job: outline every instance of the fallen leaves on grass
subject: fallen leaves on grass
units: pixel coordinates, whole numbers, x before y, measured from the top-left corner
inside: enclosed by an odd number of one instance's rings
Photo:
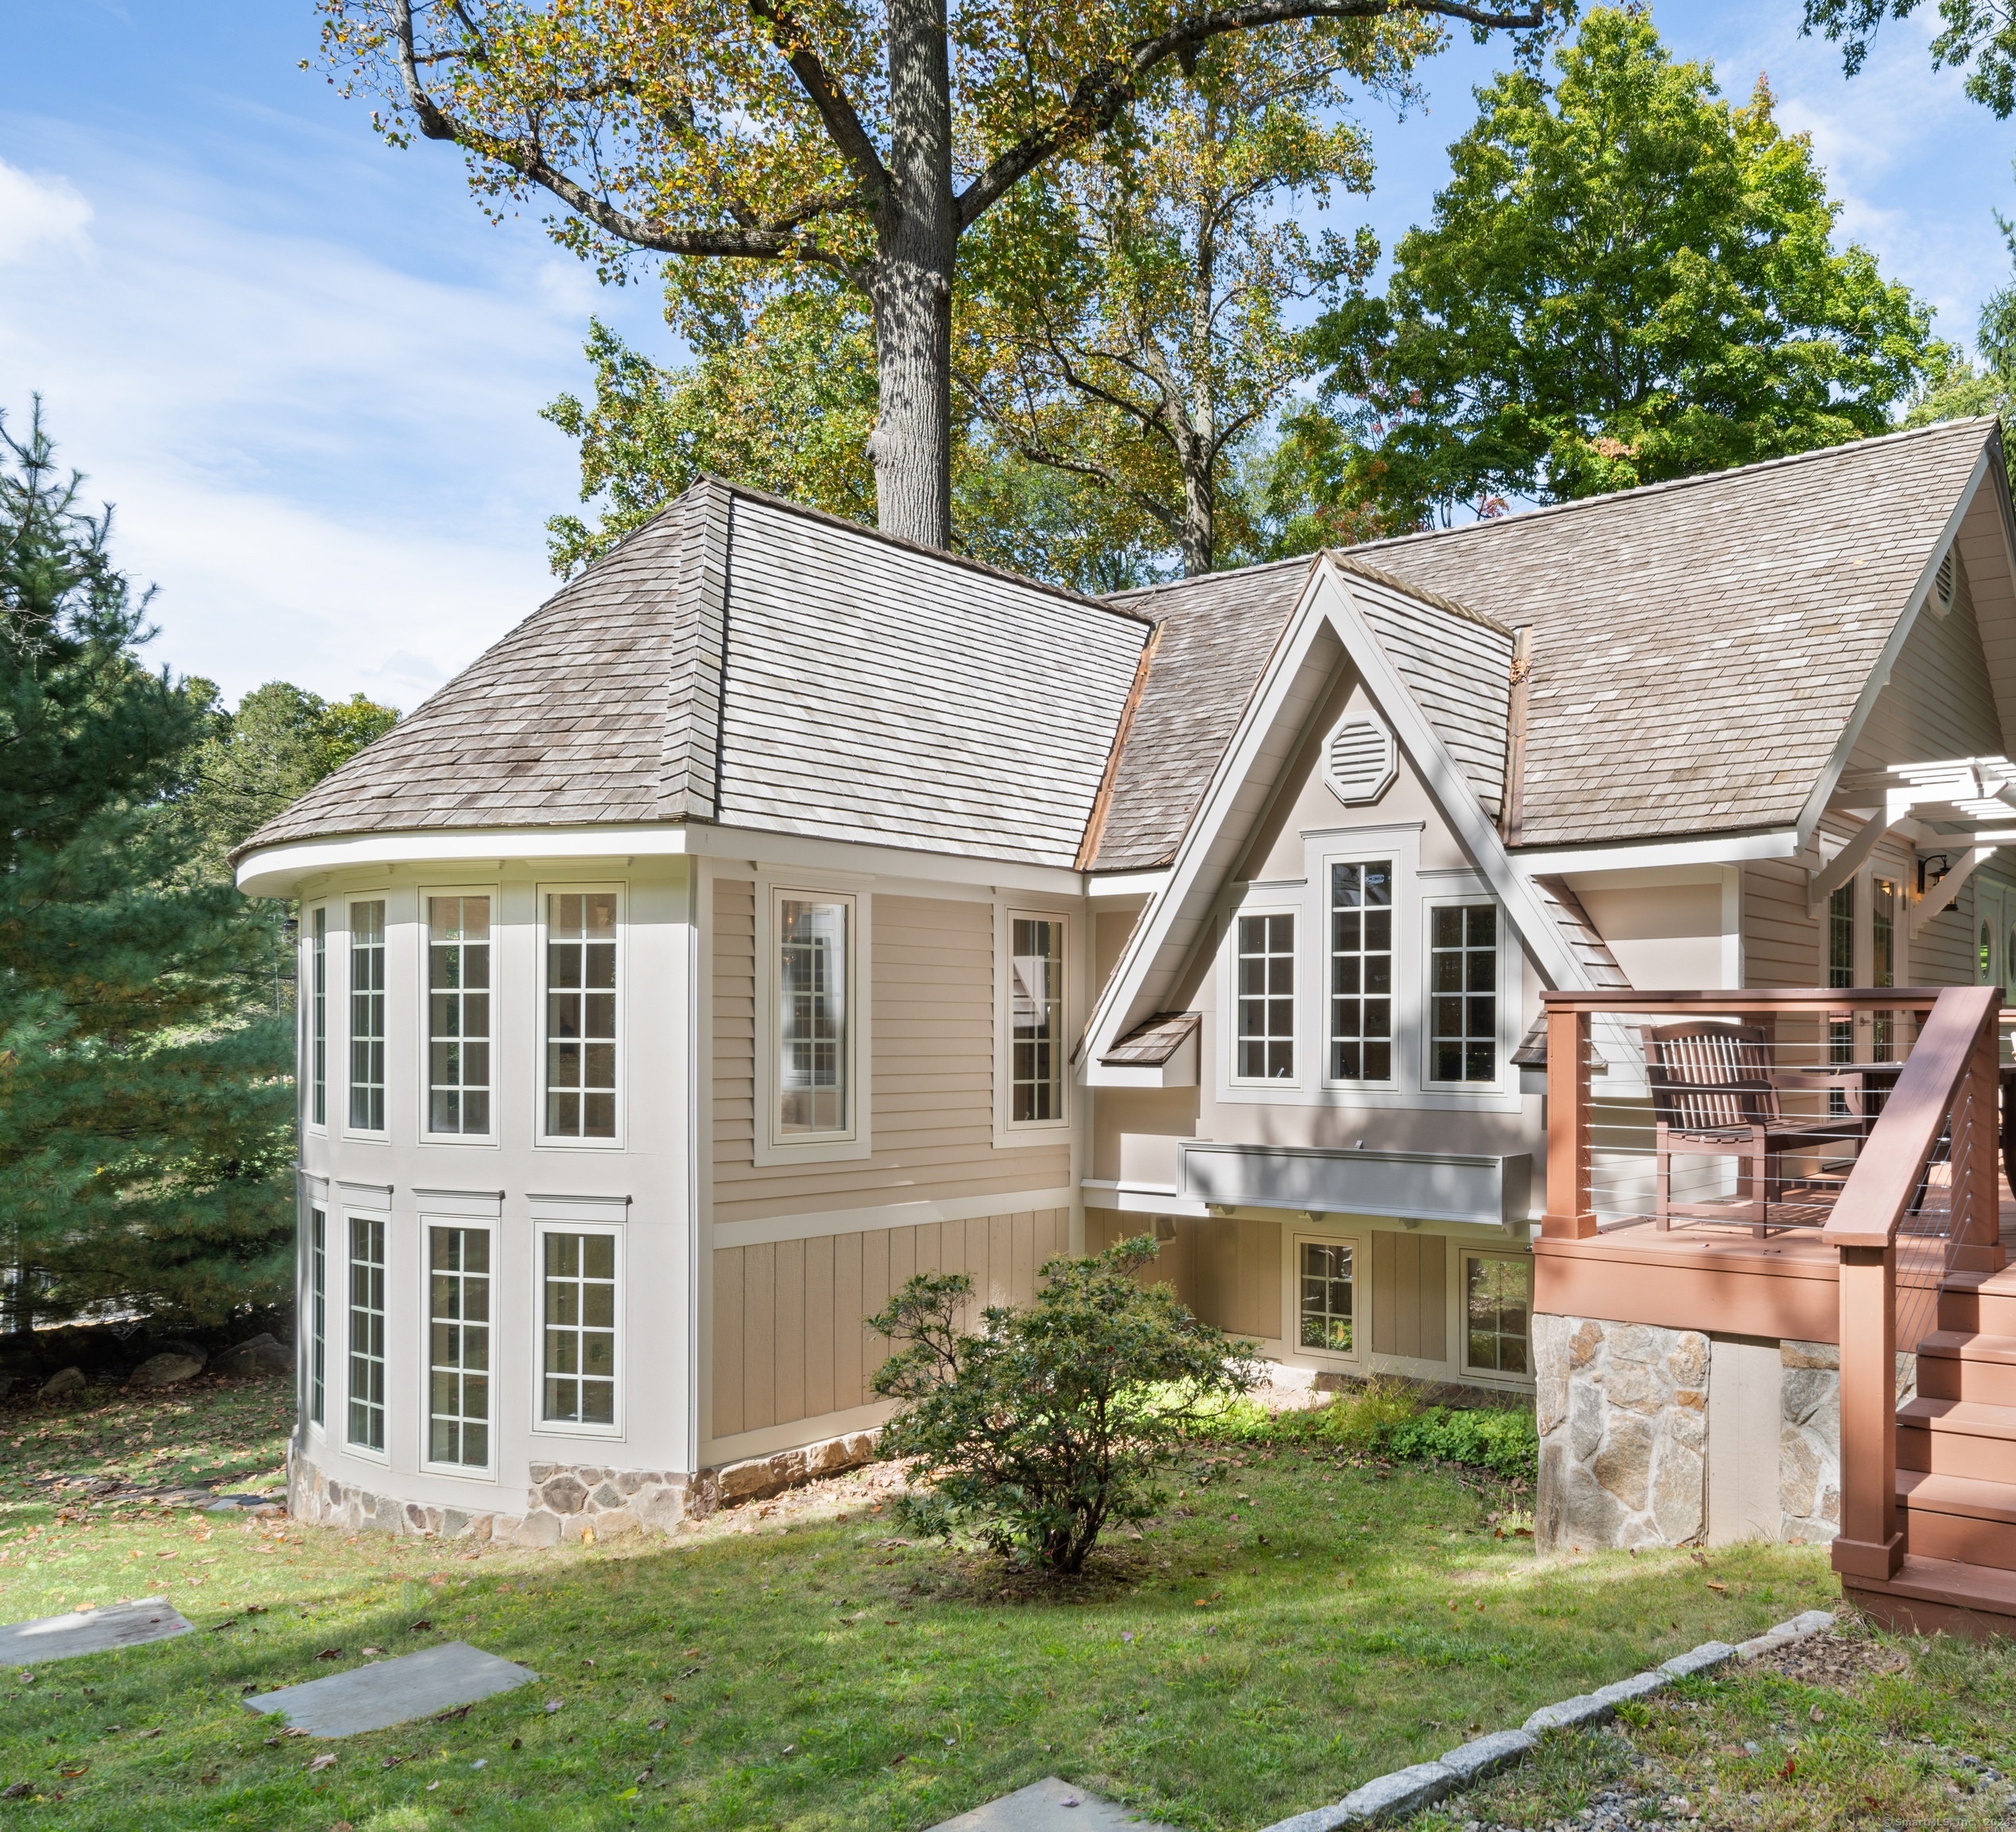
[[[320,1772],[334,1765],[337,1759],[335,1755],[325,1753],[313,1757],[307,1766],[307,1772],[312,1773]]]

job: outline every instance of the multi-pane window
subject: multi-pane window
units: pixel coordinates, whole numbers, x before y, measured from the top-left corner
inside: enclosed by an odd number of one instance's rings
[[[1896,917],[1898,888],[1894,882],[1879,878],[1871,881],[1871,985],[1888,988],[1896,984],[1897,957]],[[1894,1059],[1894,1013],[1882,1011],[1874,1014],[1871,1055],[1875,1062],[1886,1062]]]
[[[490,1234],[484,1228],[432,1225],[428,1227],[428,1459],[432,1462],[482,1467],[490,1461]]]
[[[848,906],[843,901],[785,897],[779,899],[777,1130],[786,1136],[844,1132],[849,1124],[847,1079]]]
[[[616,1241],[610,1232],[548,1231],[543,1236],[543,1421],[610,1426],[614,1423]]]
[[[1291,913],[1239,916],[1237,923],[1236,1073],[1241,1078],[1254,1080],[1293,1080],[1294,1077],[1295,983],[1295,918]]]
[[[347,1346],[348,1441],[354,1446],[380,1451],[385,1449],[386,1267],[386,1222],[355,1215],[349,1218],[349,1287]]]
[[[382,1131],[386,1129],[385,1092],[386,1033],[386,902],[382,900],[352,902],[349,909],[350,1065],[349,1104],[351,1128],[359,1131]]]
[[[1329,1079],[1334,1081],[1387,1081],[1392,1078],[1393,995],[1393,867],[1390,861],[1332,864],[1330,874],[1331,954]]]
[[[325,906],[312,910],[310,918],[310,1116],[312,1124],[324,1125],[327,1120],[328,992],[328,911]]]
[[[556,893],[548,896],[545,1132],[553,1137],[613,1139],[616,1134],[617,899],[614,891]]]
[[[1855,985],[1855,884],[1852,879],[1830,894],[1827,920],[1828,985],[1833,988],[1847,988]],[[1854,1027],[1852,1017],[1831,1020],[1828,1027],[1828,1058],[1834,1065],[1851,1063],[1854,1059]],[[1836,1113],[1845,1113],[1847,1107],[1842,1089],[1832,1090],[1832,1105]]]
[[[1529,1373],[1530,1263],[1518,1260],[1476,1257],[1467,1260],[1465,1284],[1467,1368],[1478,1371],[1522,1375]]]
[[[1353,1350],[1353,1248],[1349,1244],[1304,1242],[1301,1245],[1300,1343],[1305,1348],[1347,1354]]]
[[[309,1417],[318,1426],[324,1423],[327,1330],[327,1224],[325,1210],[316,1206],[309,1211]]]
[[[1429,912],[1429,1078],[1435,1082],[1495,1082],[1498,1074],[1498,928],[1495,906],[1465,904],[1433,906]]]
[[[1063,1075],[1063,923],[1056,919],[1012,918],[1011,1120],[1020,1123],[1051,1121],[1062,1118]]]
[[[448,895],[428,898],[428,1131],[436,1134],[488,1134],[490,1118],[490,899],[486,896]]]

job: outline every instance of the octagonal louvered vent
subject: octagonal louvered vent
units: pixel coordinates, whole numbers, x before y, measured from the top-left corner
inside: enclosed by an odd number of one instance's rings
[[[1393,782],[1396,771],[1395,743],[1390,730],[1380,719],[1361,714],[1346,718],[1331,735],[1325,748],[1325,775],[1332,790],[1347,805],[1375,802]]]
[[[1949,610],[1953,604],[1956,585],[1956,565],[1955,551],[1950,546],[1940,561],[1935,574],[1931,604],[1935,611],[1942,614]]]

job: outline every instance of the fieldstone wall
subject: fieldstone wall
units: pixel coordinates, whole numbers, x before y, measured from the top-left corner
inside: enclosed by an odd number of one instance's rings
[[[402,1500],[333,1478],[305,1455],[300,1443],[289,1446],[289,1512],[298,1520],[352,1531],[374,1531],[540,1548],[639,1532],[670,1534],[726,1505],[774,1495],[804,1481],[859,1466],[873,1458],[877,1433],[852,1433],[808,1446],[696,1473],[623,1470],[609,1466],[534,1462],[528,1469],[529,1484],[523,1512],[465,1510]]]
[[[1543,1551],[1584,1550],[1691,1543],[1704,1538],[1707,1521],[1707,1409],[1711,1344],[1703,1333],[1540,1314],[1533,1321],[1541,1473],[1535,1537]]]
[[[1840,1352],[1836,1344],[1781,1341],[1779,1479],[1781,1539],[1820,1543],[1830,1543],[1839,1534],[1840,1515]]]

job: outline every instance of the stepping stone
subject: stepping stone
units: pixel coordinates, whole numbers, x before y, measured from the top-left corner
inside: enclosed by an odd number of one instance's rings
[[[1151,1822],[1124,1808],[1053,1777],[1046,1777],[1022,1789],[940,1823],[930,1832],[1175,1832],[1175,1829],[1158,1822]]]
[[[343,1737],[387,1727],[468,1704],[516,1688],[538,1678],[533,1671],[457,1641],[394,1659],[377,1661],[330,1677],[244,1698],[245,1707],[256,1713],[284,1716],[289,1725],[323,1737]]]
[[[25,1623],[0,1626],[0,1665],[24,1667],[162,1640],[192,1632],[193,1625],[179,1614],[165,1599],[158,1597],[101,1609],[83,1610]]]

